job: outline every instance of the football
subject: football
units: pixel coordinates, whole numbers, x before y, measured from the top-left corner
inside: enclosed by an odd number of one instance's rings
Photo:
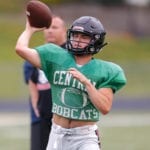
[[[26,6],[26,14],[29,22],[32,27],[42,28],[44,27],[49,28],[51,24],[52,20],[52,13],[49,7],[44,3],[40,1],[36,0],[32,0],[28,2]]]

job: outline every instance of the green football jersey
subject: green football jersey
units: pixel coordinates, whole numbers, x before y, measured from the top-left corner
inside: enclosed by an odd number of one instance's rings
[[[126,79],[123,70],[117,65],[113,63],[97,59],[92,59],[86,64],[80,67],[76,64],[74,56],[70,53],[62,48],[53,44],[47,44],[37,47],[36,49],[40,57],[43,71],[45,72],[47,78],[51,84],[53,105],[52,112],[64,117],[74,119],[81,120],[94,121],[98,121],[101,113],[97,110],[91,102],[88,95],[87,91],[85,87],[81,82],[74,78],[72,76],[67,70],[72,67],[75,68],[85,75],[95,87],[96,89],[103,88],[111,88],[115,92],[126,84]]]

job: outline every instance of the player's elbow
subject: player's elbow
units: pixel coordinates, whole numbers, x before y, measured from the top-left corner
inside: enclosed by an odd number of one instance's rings
[[[19,54],[21,50],[19,45],[16,45],[15,50],[17,54]]]
[[[101,113],[104,115],[108,114],[110,111],[110,109],[104,109],[100,111],[102,112]]]
[[[108,114],[110,112],[112,104],[108,103],[110,104],[108,104],[104,106],[103,107],[102,109],[101,107],[101,113],[104,115]]]
[[[15,51],[19,56],[23,56],[23,50],[21,46],[17,45],[16,44]]]

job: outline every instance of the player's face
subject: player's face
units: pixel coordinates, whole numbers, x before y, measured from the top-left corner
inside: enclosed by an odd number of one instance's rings
[[[71,43],[74,49],[75,48],[80,48],[78,49],[83,48],[84,48],[88,45],[91,40],[91,37],[82,33],[76,32],[74,33],[72,33],[71,36]]]

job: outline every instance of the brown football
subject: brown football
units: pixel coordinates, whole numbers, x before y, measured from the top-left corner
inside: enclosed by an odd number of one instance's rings
[[[28,2],[26,6],[26,14],[30,24],[33,27],[42,28],[44,27],[49,28],[51,24],[52,20],[52,13],[49,7],[44,3],[40,1],[36,0],[32,0]]]

